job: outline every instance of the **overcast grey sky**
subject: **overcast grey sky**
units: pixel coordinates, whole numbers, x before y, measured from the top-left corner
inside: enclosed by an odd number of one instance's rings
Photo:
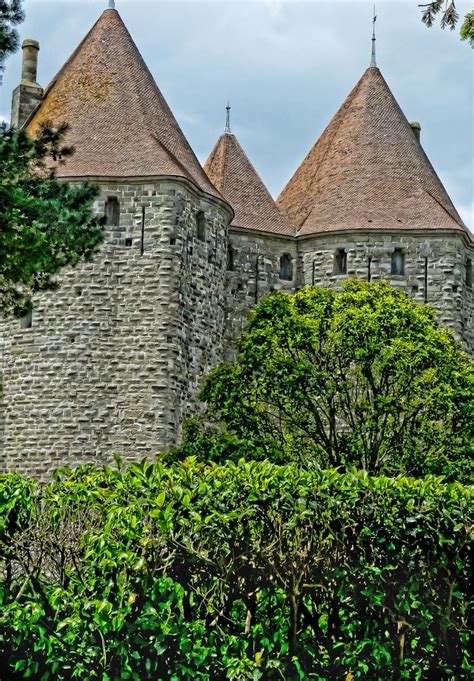
[[[204,162],[224,127],[226,98],[232,104],[232,128],[273,195],[277,196],[368,65],[370,57],[373,0],[116,0],[116,6],[199,159]],[[474,51],[454,33],[437,28],[427,29],[420,22],[419,0],[377,0],[377,63],[408,119],[421,121],[423,146],[466,223],[474,230],[474,178],[473,157],[474,135]],[[34,38],[41,42],[39,82],[46,86],[104,9],[108,0],[25,0],[26,20],[20,28],[21,38]],[[0,116],[8,119],[11,93],[20,76],[20,54],[8,59],[3,86],[0,90]],[[470,2],[456,2],[462,16],[472,7]]]

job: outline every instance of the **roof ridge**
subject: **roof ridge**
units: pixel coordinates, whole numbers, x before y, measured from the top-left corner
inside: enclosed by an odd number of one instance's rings
[[[60,69],[50,81],[45,89],[43,99],[44,100],[54,86],[59,80],[63,73],[81,50],[83,46],[101,20],[104,12],[109,10],[104,10],[77,46],[70,55],[66,61]],[[117,10],[113,10],[120,16],[117,11]]]
[[[425,192],[443,209],[456,224],[459,224],[458,219],[451,214],[451,213],[445,205],[433,194],[427,189],[425,189]]]
[[[226,190],[226,186],[228,181],[227,173],[228,169],[229,156],[230,150],[230,140],[226,138],[230,137],[230,134],[223,133],[224,138],[225,152],[223,155],[222,164],[222,193],[224,194]]]
[[[193,178],[181,162],[165,144],[157,137],[156,133],[149,133],[154,140],[165,152],[169,157],[182,171],[185,178],[193,182],[194,182]]]

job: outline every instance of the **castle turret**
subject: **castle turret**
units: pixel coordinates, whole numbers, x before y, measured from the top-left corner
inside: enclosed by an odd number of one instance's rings
[[[289,220],[280,212],[274,200],[237,139],[231,131],[228,105],[225,132],[219,138],[204,167],[209,178],[233,208],[235,214],[229,230],[229,241],[227,283],[227,305],[228,309],[227,332],[229,356],[232,355],[233,340],[240,335],[248,314],[261,297],[276,289],[292,291],[296,285],[297,266],[296,244],[294,238],[295,231]]]
[[[232,227],[273,234],[294,235],[294,229],[288,219],[280,211],[271,195],[234,134],[230,133],[230,126],[226,126],[228,131],[221,135],[204,166],[205,172],[214,185],[231,205],[235,213],[232,223]]]
[[[43,89],[37,82],[38,54],[40,47],[38,42],[34,40],[25,40],[22,45],[23,55],[21,81],[13,93],[12,100],[11,125],[20,129],[43,99]]]
[[[371,231],[433,229],[466,232],[467,230],[419,142],[419,137],[405,117],[378,68],[370,67],[366,71],[286,186],[278,197],[277,204],[297,228],[299,235],[348,231],[363,229]],[[420,130],[419,124],[412,124]]]
[[[46,89],[43,100],[27,122],[26,130],[35,137],[43,123],[68,124],[64,143],[75,148],[74,154],[56,167],[57,177],[74,182],[92,180],[102,190],[94,209],[106,219],[105,243],[93,261],[61,272],[58,290],[35,296],[32,323],[26,328],[15,321],[10,324],[3,349],[3,413],[0,417],[3,468],[42,474],[64,464],[74,465],[90,461],[109,462],[115,451],[128,460],[157,455],[178,441],[184,419],[196,412],[198,389],[203,376],[222,360],[224,351],[227,227],[233,215],[231,208],[208,179],[143,60],[112,2]],[[33,67],[26,63],[24,73],[33,78]]]
[[[277,205],[293,224],[297,231],[302,283],[338,287],[345,278],[387,279],[393,285],[405,289],[417,300],[435,305],[442,321],[453,328],[470,348],[474,349],[473,293],[467,274],[473,253],[472,237],[455,208],[420,143],[420,124],[408,122],[375,62],[373,51],[372,62],[277,199]]]

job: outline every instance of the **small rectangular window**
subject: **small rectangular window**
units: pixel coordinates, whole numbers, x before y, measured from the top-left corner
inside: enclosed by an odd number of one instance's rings
[[[401,276],[405,275],[405,255],[402,249],[397,248],[392,252],[391,259],[391,275]]]
[[[287,254],[283,254],[280,259],[280,274],[279,276],[280,280],[292,281],[293,277],[293,265],[291,255]]]
[[[203,211],[198,212],[196,217],[197,225],[197,238],[201,241],[206,241],[206,224],[205,215]]]
[[[347,273],[347,253],[345,249],[338,249],[334,256],[334,275],[342,275]]]
[[[20,328],[24,329],[28,329],[32,328],[33,324],[33,310],[31,309],[26,312],[26,314],[21,318],[20,323]]]
[[[466,285],[468,288],[472,288],[473,284],[472,264],[472,260],[471,259],[467,259],[466,264]]]
[[[120,222],[120,205],[118,199],[114,197],[108,197],[105,204],[105,208],[106,226],[119,226]]]

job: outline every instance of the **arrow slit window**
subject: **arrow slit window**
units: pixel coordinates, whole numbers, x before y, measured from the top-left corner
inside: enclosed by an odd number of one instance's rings
[[[205,216],[203,211],[199,211],[196,216],[197,224],[197,236],[198,240],[202,241],[206,241],[206,223]]]
[[[230,271],[234,271],[234,250],[231,244],[228,245],[227,256],[227,270]]]

